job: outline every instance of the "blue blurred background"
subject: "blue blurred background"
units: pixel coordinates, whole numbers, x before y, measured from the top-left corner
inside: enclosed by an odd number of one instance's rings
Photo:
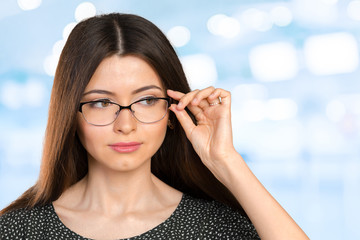
[[[267,0],[177,1],[155,0],[150,1],[130,0],[95,0],[88,2],[77,0],[69,1],[51,0],[1,0],[0,6],[0,208],[4,207],[35,183],[39,170],[43,138],[46,125],[48,106],[54,73],[60,52],[69,33],[75,24],[82,19],[98,14],[113,12],[121,12],[138,14],[154,22],[170,39],[181,59],[192,88],[201,88],[211,85],[231,90],[233,99],[233,118],[234,140],[237,149],[244,157],[253,171],[267,188],[312,239],[360,239],[359,207],[360,199],[360,92],[359,71],[360,1],[316,0],[299,0],[279,1]]]

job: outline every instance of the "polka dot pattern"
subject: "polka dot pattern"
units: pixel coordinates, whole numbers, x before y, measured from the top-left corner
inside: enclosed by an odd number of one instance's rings
[[[239,213],[224,205],[215,201],[207,201],[202,199],[198,199],[186,194],[184,194],[180,203],[176,209],[169,218],[159,225],[145,233],[127,239],[131,240],[160,239],[195,239],[199,240],[216,239],[250,239],[260,239],[254,227],[250,221]],[[60,239],[67,239],[84,240],[88,239],[81,236],[67,228],[60,220],[56,213],[52,204],[35,207],[29,210],[19,209],[6,214],[0,217],[0,239],[4,240],[13,239],[26,239],[30,240],[37,239],[47,239],[51,240]]]

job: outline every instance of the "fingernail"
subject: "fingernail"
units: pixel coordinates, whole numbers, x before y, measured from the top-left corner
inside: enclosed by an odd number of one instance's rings
[[[182,101],[181,103],[180,101],[177,105],[178,108],[182,107],[183,105]]]
[[[197,98],[194,98],[192,101],[193,105],[194,104],[197,102]]]
[[[171,111],[176,111],[176,106],[171,105],[169,108]]]

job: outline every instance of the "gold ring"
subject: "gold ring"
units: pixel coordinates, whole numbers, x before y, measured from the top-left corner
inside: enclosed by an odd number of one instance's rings
[[[208,104],[211,106],[215,106],[216,105],[221,104],[221,102],[216,102]]]
[[[218,102],[209,103],[210,106],[214,106],[222,103],[221,98],[222,97],[218,97],[219,102],[218,100]]]

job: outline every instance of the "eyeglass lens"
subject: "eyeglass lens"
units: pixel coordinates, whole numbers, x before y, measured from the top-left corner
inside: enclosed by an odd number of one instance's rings
[[[95,101],[84,104],[82,107],[82,113],[86,121],[91,124],[101,126],[108,125],[115,121],[115,120],[119,114],[120,106],[116,104],[111,102],[99,101]],[[139,121],[145,123],[151,123],[159,121],[166,115],[168,107],[168,101],[165,99],[160,99],[155,98],[151,99],[145,99],[131,104],[131,111],[134,117]],[[125,108],[121,110],[126,110]]]

